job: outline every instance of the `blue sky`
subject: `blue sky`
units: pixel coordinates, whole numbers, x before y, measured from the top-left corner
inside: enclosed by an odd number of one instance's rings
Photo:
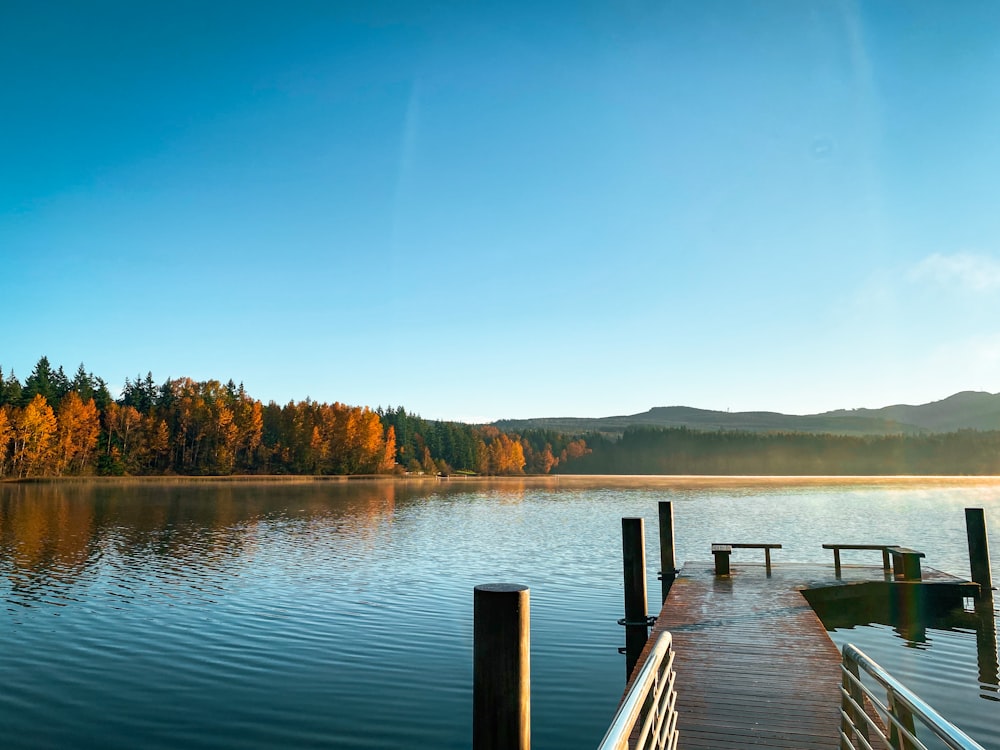
[[[369,405],[402,405],[429,418],[471,420],[636,413],[661,404],[796,413],[936,400],[962,389],[1000,391],[1000,44],[1000,5],[993,2],[715,2],[493,3],[13,2],[0,4],[0,331],[0,365],[24,378],[42,354],[72,372],[80,362],[118,388],[129,375],[237,380],[264,402],[306,398]]]

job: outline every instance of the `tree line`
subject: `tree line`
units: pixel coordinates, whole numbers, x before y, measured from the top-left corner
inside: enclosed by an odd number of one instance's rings
[[[590,452],[573,462],[571,467],[555,467],[554,472],[565,471],[582,474],[800,475],[1000,475],[1000,432],[965,430],[949,433],[856,436],[806,433],[768,433],[733,431],[698,431],[687,428],[631,427],[617,441],[592,433],[587,440]]]
[[[509,475],[563,473],[596,474],[807,475],[1000,475],[1000,433],[968,430],[944,434],[855,436],[809,433],[768,433],[640,426],[627,428],[618,440],[595,432],[581,436],[541,429],[502,430],[495,426],[428,420],[401,407],[374,408],[307,400],[263,404],[232,381],[169,379],[158,384],[150,374],[127,380],[118,397],[112,397],[106,382],[80,366],[71,378],[42,357],[24,382],[0,369],[0,478],[87,475],[374,474],[400,473]]]
[[[459,472],[498,475],[546,472],[587,452],[584,442],[542,431],[510,435],[493,427],[422,419],[401,407],[385,409],[321,403],[308,399],[283,405],[255,400],[233,381],[169,379],[158,385],[150,374],[127,380],[117,399],[111,395],[106,381],[86,371],[82,363],[71,378],[43,356],[23,383],[11,372],[5,376],[0,368],[0,477],[92,475],[367,474],[416,472],[425,473]]]
[[[518,432],[505,432],[492,425],[475,426],[463,423],[426,420],[403,409],[390,407],[376,410],[387,426],[393,429],[397,447],[397,462],[412,472],[416,470],[481,474],[548,474],[554,468],[584,455],[588,449],[584,439],[546,430],[526,430]]]

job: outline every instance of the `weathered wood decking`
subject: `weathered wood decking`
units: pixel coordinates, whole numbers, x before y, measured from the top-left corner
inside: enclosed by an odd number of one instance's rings
[[[817,615],[800,592],[806,588],[852,582],[886,580],[882,568],[845,566],[839,579],[830,565],[777,564],[768,576],[763,565],[735,564],[731,576],[716,577],[712,562],[686,563],[657,619],[649,643],[664,629],[672,632],[677,676],[680,748],[685,748],[839,748],[840,655]],[[928,569],[924,578],[953,578]]]
[[[763,565],[737,565],[729,577],[715,577],[712,563],[689,563],[674,583],[653,631],[668,630],[673,634],[678,685],[678,724],[683,748],[740,748],[756,745],[779,748],[837,748],[839,744],[839,653],[816,614],[799,592],[807,573],[798,567],[777,566],[768,578]]]

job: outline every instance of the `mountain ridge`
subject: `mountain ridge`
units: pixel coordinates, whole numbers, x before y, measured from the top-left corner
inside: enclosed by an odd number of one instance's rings
[[[683,406],[659,406],[637,414],[595,418],[563,417],[499,420],[493,423],[498,429],[513,431],[539,429],[576,433],[597,432],[616,436],[632,426],[667,427],[686,427],[690,429],[715,431],[792,432],[864,435],[946,433],[966,429],[987,431],[1000,429],[1000,395],[981,391],[961,391],[938,401],[918,405],[896,404],[876,409],[842,409],[814,414],[794,415],[766,411],[726,412]]]

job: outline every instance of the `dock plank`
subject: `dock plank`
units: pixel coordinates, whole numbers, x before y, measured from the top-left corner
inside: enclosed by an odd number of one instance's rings
[[[653,636],[664,630],[672,632],[679,689],[677,702],[680,745],[682,749],[751,747],[832,749],[839,748],[840,655],[816,614],[800,593],[806,582],[829,577],[829,573],[812,568],[775,566],[769,577],[763,566],[735,564],[729,577],[715,577],[713,563],[688,563],[674,583],[655,625]]]

